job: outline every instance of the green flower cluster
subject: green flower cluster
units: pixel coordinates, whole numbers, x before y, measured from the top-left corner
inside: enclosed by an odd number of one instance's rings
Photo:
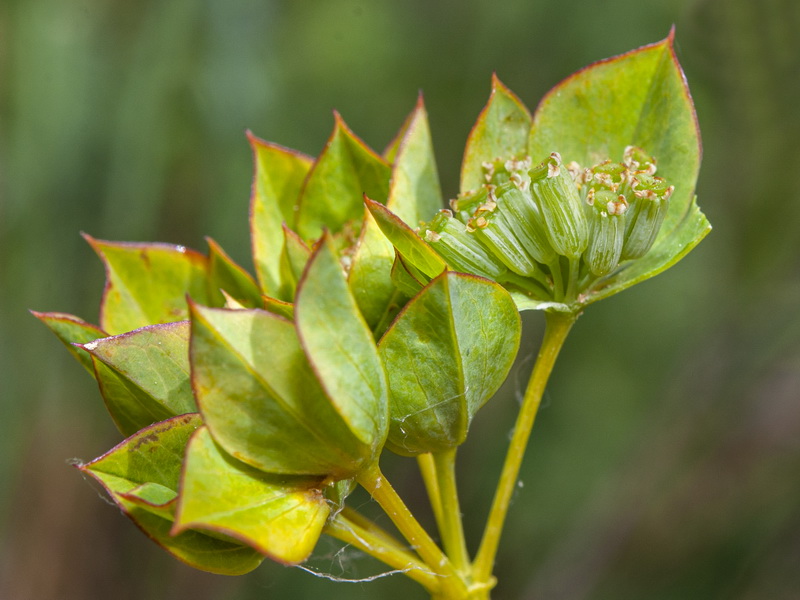
[[[451,201],[451,210],[442,210],[430,221],[421,225],[417,232],[455,269],[472,273],[524,289],[539,300],[572,303],[599,279],[625,267],[625,262],[643,257],[653,246],[669,207],[669,199],[674,189],[664,178],[656,176],[656,160],[639,147],[627,146],[621,162],[604,161],[586,169],[575,162],[564,164],[560,153],[554,152],[544,161],[533,168],[531,158],[488,161],[482,164],[486,183],[477,189],[468,191]]]

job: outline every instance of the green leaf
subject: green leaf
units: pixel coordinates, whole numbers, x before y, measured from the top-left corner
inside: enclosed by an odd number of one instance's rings
[[[295,319],[300,340],[319,381],[339,413],[360,441],[371,448],[375,455],[382,446],[387,432],[388,404],[386,378],[371,331],[359,312],[329,238],[324,236],[313,253],[298,289],[295,307]]]
[[[102,300],[100,322],[103,329],[112,335],[122,333],[148,325],[185,320],[187,316],[186,298],[187,294],[199,302],[207,302],[207,260],[205,256],[181,246],[158,244],[111,242],[94,239],[87,235],[86,239],[104,262],[106,270],[106,286]]]
[[[692,201],[701,158],[701,145],[694,106],[681,68],[675,56],[672,31],[665,40],[589,66],[566,79],[555,87],[544,97],[535,113],[529,143],[529,152],[534,161],[543,159],[554,151],[560,152],[566,162],[575,160],[583,166],[590,166],[605,159],[620,160],[627,145],[639,146],[657,159],[658,175],[666,178],[676,188],[670,199],[670,207],[659,238],[667,237],[686,214]]]
[[[311,254],[311,250],[302,239],[299,235],[284,225],[283,229],[284,239],[284,243],[281,256],[281,269],[282,279],[284,283],[281,295],[277,298],[283,301],[292,302],[296,291],[297,284],[301,278]]]
[[[361,233],[353,254],[348,279],[349,287],[363,316],[372,331],[379,322],[396,291],[391,278],[391,270],[394,254],[393,246],[381,231],[371,214],[365,210],[365,218]]]
[[[482,163],[499,158],[523,157],[527,151],[527,141],[531,125],[531,116],[524,104],[493,73],[491,90],[489,101],[480,114],[468,138],[462,163],[460,190],[463,193],[477,188],[485,183]]]
[[[303,184],[313,163],[313,158],[292,150],[259,139],[249,132],[248,137],[253,151],[255,167],[250,206],[250,222],[252,245],[256,275],[262,290],[267,295],[284,298],[284,284],[280,269],[280,259],[284,241],[282,228],[283,222],[293,226],[295,219],[294,211]]]
[[[675,188],[670,200],[669,209],[656,242],[649,252],[610,277],[602,279],[586,293],[580,304],[585,305],[620,291],[657,274],[674,264],[694,247],[710,230],[710,225],[697,207],[694,194],[701,156],[701,144],[694,107],[682,70],[674,52],[672,31],[665,40],[589,66],[563,81],[545,96],[535,114],[529,144],[530,155],[535,159],[556,150],[568,161],[573,159],[586,167],[608,157],[619,159],[627,145],[639,146],[657,159],[658,175],[665,177]]]
[[[41,312],[31,311],[31,313],[48,327],[66,347],[69,352],[76,358],[93,377],[95,376],[94,368],[91,357],[80,345],[108,335],[105,331],[94,325],[90,324],[75,316],[69,314],[53,312]]]
[[[81,346],[107,368],[98,367],[97,374],[99,383],[110,412],[117,417],[123,433],[129,435],[155,422],[177,415],[196,412],[196,407],[190,384],[188,351],[189,335],[189,325],[187,321],[145,327],[125,334],[99,339]]]
[[[366,205],[383,233],[406,260],[429,277],[435,277],[444,271],[447,266],[444,260],[406,224],[385,206],[365,197]]]
[[[195,531],[188,531],[176,536],[170,534],[173,523],[168,515],[179,485],[184,450],[191,434],[202,424],[198,415],[183,415],[151,426],[135,434],[102,456],[78,468],[99,481],[117,504],[145,534],[175,557],[195,568],[216,573],[234,575],[249,572],[260,564],[263,558],[258,552],[231,540],[218,539]]]
[[[251,275],[233,261],[213,239],[206,237],[209,246],[208,267],[209,272],[208,279],[208,298],[214,298],[221,290],[225,292],[244,306],[253,308],[261,306],[261,292],[259,287],[253,279]]]
[[[389,165],[354,135],[336,112],[334,130],[323,151],[309,173],[300,196],[296,229],[304,239],[317,239],[325,228],[336,234],[348,223],[361,221],[363,214],[362,198],[364,194],[374,198],[383,199],[388,197],[388,189],[391,173]]]
[[[202,427],[192,436],[187,449],[179,503],[173,533],[180,533],[190,528],[220,533],[235,539],[284,564],[296,564],[305,560],[313,550],[320,536],[330,510],[325,498],[318,488],[320,480],[296,479],[268,475],[234,459],[217,446],[206,427]]]
[[[147,482],[132,489],[128,492],[119,494],[123,499],[155,515],[170,520],[174,520],[175,509],[178,495],[176,491],[160,484],[151,482]]]
[[[290,321],[294,321],[294,304],[268,297],[264,297],[264,309],[272,314],[280,316]]]
[[[119,431],[125,436],[132,435],[141,429],[154,423],[175,416],[171,412],[138,387],[134,385],[98,359],[94,358],[95,375],[106,407]]]
[[[415,109],[408,120],[392,166],[391,186],[386,206],[405,222],[413,224],[429,219],[435,212],[441,208],[443,203],[427,115],[424,105],[422,95],[420,95]]]
[[[199,407],[215,440],[232,456],[263,471],[277,473],[345,477],[359,471],[365,461],[371,457],[371,449],[358,441],[323,391],[303,351],[293,324],[288,320],[259,309],[241,310],[215,309],[192,305],[191,355],[193,386]]]
[[[476,412],[498,390],[515,359],[521,333],[521,322],[515,304],[507,292],[498,284],[476,276],[448,271],[435,279],[406,306],[378,344],[389,379],[391,424],[387,447],[405,456],[440,451],[457,446],[464,441],[470,423]]]
[[[393,165],[396,159],[402,142],[410,126],[416,115],[416,107],[415,110],[407,116],[400,128],[381,154],[382,158],[390,165]]]
[[[405,260],[399,252],[395,251],[395,259],[392,268],[391,274],[392,280],[397,289],[401,291],[410,297],[415,296],[431,280]]]

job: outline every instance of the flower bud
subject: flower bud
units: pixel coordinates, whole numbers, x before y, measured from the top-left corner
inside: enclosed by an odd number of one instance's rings
[[[544,217],[548,239],[556,253],[573,259],[578,258],[587,247],[588,239],[588,229],[577,187],[567,169],[562,164],[560,155],[555,152],[545,162],[530,171],[532,196]]]
[[[651,248],[658,234],[668,209],[669,199],[674,188],[662,178],[640,172],[631,177],[630,184],[631,191],[630,198],[630,208],[627,220],[624,237],[624,244],[621,259],[626,260],[640,258]]]
[[[627,146],[624,151],[623,156],[623,164],[633,173],[645,173],[652,176],[656,171],[656,161],[654,157],[650,156],[641,148],[634,146]]]
[[[463,223],[453,217],[450,210],[440,210],[428,224],[423,224],[420,228],[420,234],[445,260],[454,270],[475,274],[492,279],[496,279],[507,271],[506,267],[485,248],[475,237],[468,233]]]
[[[618,195],[607,189],[596,190],[593,188],[588,191],[587,199],[590,228],[590,240],[584,258],[591,272],[597,276],[606,275],[614,270],[619,262],[623,246],[625,226],[625,215],[628,208],[628,203],[624,195]]]
[[[500,212],[508,215],[507,219],[526,251],[538,262],[544,264],[550,264],[555,260],[556,254],[548,239],[546,232],[546,226],[543,215],[533,199],[527,185],[518,185],[514,182],[509,184],[498,187],[495,194]]]
[[[477,208],[467,225],[467,231],[471,233],[512,271],[520,275],[528,277],[534,275],[538,269],[535,259],[527,252],[517,234],[517,229],[522,229],[521,224],[514,223],[513,215],[499,208],[498,202],[493,193],[489,193],[487,202]],[[514,187],[513,184],[503,184],[507,186]]]

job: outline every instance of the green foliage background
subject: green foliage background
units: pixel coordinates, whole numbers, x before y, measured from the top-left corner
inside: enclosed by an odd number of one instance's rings
[[[65,461],[72,456],[89,460],[119,441],[93,383],[26,309],[66,311],[95,321],[103,278],[101,265],[77,233],[81,230],[105,239],[171,241],[205,250],[203,235],[211,235],[243,263],[248,255],[247,209],[252,161],[243,131],[317,155],[333,124],[332,107],[370,144],[382,150],[413,106],[418,88],[425,92],[445,194],[455,195],[463,143],[488,94],[492,70],[533,109],[548,88],[587,63],[663,38],[673,22],[677,25],[677,48],[697,104],[706,152],[697,195],[716,231],[675,269],[587,310],[567,343],[536,426],[500,555],[496,597],[571,600],[683,599],[790,600],[800,588],[800,201],[796,176],[800,169],[800,4],[792,0],[657,0],[460,2],[178,0],[125,3],[108,0],[3,0],[0,4],[0,553],[0,597],[9,599],[166,598],[245,600],[260,598],[423,598],[413,584],[398,576],[367,584],[335,584],[269,563],[242,579],[195,573],[154,548]],[[542,315],[527,313],[523,357],[501,394],[480,413],[461,456],[462,509],[483,523],[522,386],[541,332]],[[381,568],[351,551],[323,544],[312,567],[339,577],[367,577]],[[390,459],[387,469],[410,502],[423,500],[411,463]],[[479,531],[475,526],[467,534],[474,547]]]

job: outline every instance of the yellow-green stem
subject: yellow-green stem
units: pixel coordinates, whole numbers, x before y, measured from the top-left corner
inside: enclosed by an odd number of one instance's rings
[[[433,455],[429,453],[417,455],[417,461],[429,499],[436,523],[440,532],[443,528],[442,519],[442,513],[440,493],[436,472],[436,466],[434,460]]]
[[[448,558],[414,517],[408,508],[382,473],[377,462],[363,471],[357,478],[358,483],[364,487],[387,514],[402,534],[425,562],[431,571],[440,576],[440,595],[445,598],[467,598],[466,586]]]
[[[383,562],[393,568],[401,571],[410,578],[418,582],[433,594],[437,593],[440,587],[440,578],[408,551],[387,543],[383,536],[361,526],[340,513],[326,525],[325,533],[357,548]]]
[[[463,577],[468,577],[471,567],[464,534],[455,476],[455,469],[456,447],[434,454],[442,516],[440,524],[440,533],[445,550],[457,571],[461,573]]]
[[[353,523],[363,529],[368,531],[375,536],[381,538],[385,545],[394,547],[407,552],[407,547],[394,536],[362,514],[350,507],[344,506],[339,514],[348,521]]]
[[[553,312],[546,314],[546,324],[545,333],[515,426],[513,434],[477,556],[473,564],[473,582],[481,582],[490,580],[501,534],[511,498],[516,486],[521,464],[530,434],[546,384],[560,350],[577,316],[570,314]]]

